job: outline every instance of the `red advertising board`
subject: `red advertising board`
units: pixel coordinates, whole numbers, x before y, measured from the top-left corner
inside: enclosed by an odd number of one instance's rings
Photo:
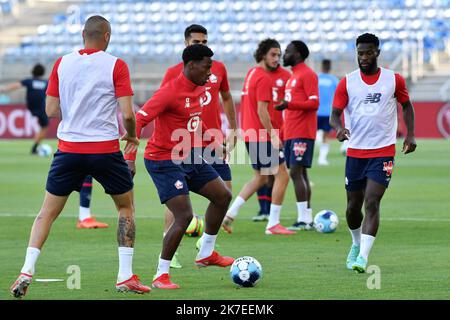
[[[27,109],[25,105],[0,105],[0,139],[22,139],[33,138],[34,136],[40,129],[37,118],[32,116],[32,115]],[[49,124],[49,129],[47,133],[47,138],[56,138],[57,127],[59,123],[59,119],[51,118]],[[149,137],[153,129],[153,125],[149,125],[143,132],[143,137]],[[119,123],[121,122],[119,116]]]
[[[415,132],[417,138],[450,138],[450,102],[446,103],[442,102],[414,102],[415,114]],[[13,139],[32,138],[39,129],[39,126],[36,118],[34,118],[24,105],[0,105],[0,139]],[[56,131],[59,119],[51,119],[47,138],[52,138],[56,137]],[[148,137],[151,133],[153,127],[148,125],[142,137]],[[400,121],[402,132],[406,132],[403,121]],[[235,108],[239,111],[239,105]]]

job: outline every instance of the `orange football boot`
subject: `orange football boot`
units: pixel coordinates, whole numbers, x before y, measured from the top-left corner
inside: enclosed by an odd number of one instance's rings
[[[94,217],[89,217],[91,218],[87,218],[81,221],[78,221],[77,226],[78,229],[87,229],[104,228],[108,228],[108,224],[97,221]]]
[[[151,288],[142,284],[140,281],[139,277],[136,275],[132,275],[132,277],[127,280],[124,281],[116,284],[116,288],[118,292],[132,292],[140,294],[147,293],[151,292]]]
[[[157,278],[153,280],[152,285],[153,288],[166,289],[171,290],[175,289],[179,289],[180,287],[179,285],[171,282],[170,277],[168,273],[164,273]]]
[[[266,229],[265,234],[268,235],[279,235],[277,234],[285,235],[289,235],[296,234],[296,232],[294,231],[289,230],[283,226],[279,223],[280,224],[275,225],[268,229]]]
[[[234,263],[234,258],[226,256],[221,256],[218,252],[214,251],[213,252],[209,257],[198,260],[195,261],[195,264],[199,267],[216,266],[225,267],[229,266]]]
[[[16,298],[21,298],[26,295],[26,294],[28,287],[31,283],[32,279],[32,275],[27,274],[22,272],[13,284],[10,289],[11,294]]]

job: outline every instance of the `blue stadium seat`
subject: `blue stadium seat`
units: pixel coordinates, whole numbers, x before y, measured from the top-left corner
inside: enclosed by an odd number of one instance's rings
[[[235,0],[206,0],[202,1],[186,0],[153,1],[149,0],[91,0],[79,4],[82,20],[94,14],[102,14],[112,23],[113,33],[110,51],[131,57],[154,59],[165,61],[173,59],[174,55],[178,55],[183,45],[183,32],[186,26],[193,23],[205,24],[209,31],[209,42],[217,47],[225,60],[235,60],[248,61],[258,41],[268,36],[277,38],[283,45],[294,39],[303,39],[308,42],[314,52],[318,53],[322,50],[341,53],[354,51],[354,42],[356,35],[368,31],[377,33],[383,42],[383,51],[397,53],[402,40],[415,41],[423,34],[426,38],[426,48],[442,49],[446,40],[450,35],[450,0],[381,0],[376,2],[335,0],[306,0],[302,1],[290,0]],[[20,48],[6,50],[6,55],[11,59],[24,50],[34,55],[44,55],[52,44],[58,51],[80,45],[80,34],[82,26],[72,21],[70,16],[63,14],[53,16],[53,24],[38,26],[35,36],[23,38]],[[0,11],[9,10],[17,0],[0,0]]]

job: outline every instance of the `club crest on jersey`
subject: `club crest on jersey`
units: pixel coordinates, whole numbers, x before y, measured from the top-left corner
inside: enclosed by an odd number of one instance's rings
[[[200,117],[198,116],[193,116],[195,117],[190,118],[187,124],[187,130],[190,132],[195,132],[199,126],[200,122]]]
[[[389,177],[392,175],[393,167],[394,166],[393,161],[388,161],[390,162],[383,162],[383,171],[387,172],[386,173],[386,176]]]
[[[177,189],[179,190],[183,188],[183,183],[179,180],[177,180],[174,185],[176,188]]]
[[[218,79],[216,75],[212,74],[211,74],[209,78],[209,81],[212,83],[217,83]]]
[[[292,79],[291,86],[291,87],[295,87],[296,85],[296,79],[294,79],[293,81]]]
[[[299,158],[301,158],[296,160],[301,160],[301,159],[306,151],[307,149],[307,143],[303,142],[294,143],[293,152],[294,150],[295,157]]]
[[[382,94],[380,93],[369,93],[365,99],[364,102],[364,104],[372,103],[376,103],[380,102]]]
[[[284,84],[284,82],[281,78],[276,80],[276,84],[278,87],[282,87]]]
[[[185,108],[190,108],[190,98],[186,98],[185,103]]]

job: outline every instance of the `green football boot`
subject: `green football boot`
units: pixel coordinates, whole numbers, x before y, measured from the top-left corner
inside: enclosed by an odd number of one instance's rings
[[[367,260],[361,256],[358,256],[355,263],[352,265],[352,269],[358,272],[359,273],[364,273],[367,267]]]

